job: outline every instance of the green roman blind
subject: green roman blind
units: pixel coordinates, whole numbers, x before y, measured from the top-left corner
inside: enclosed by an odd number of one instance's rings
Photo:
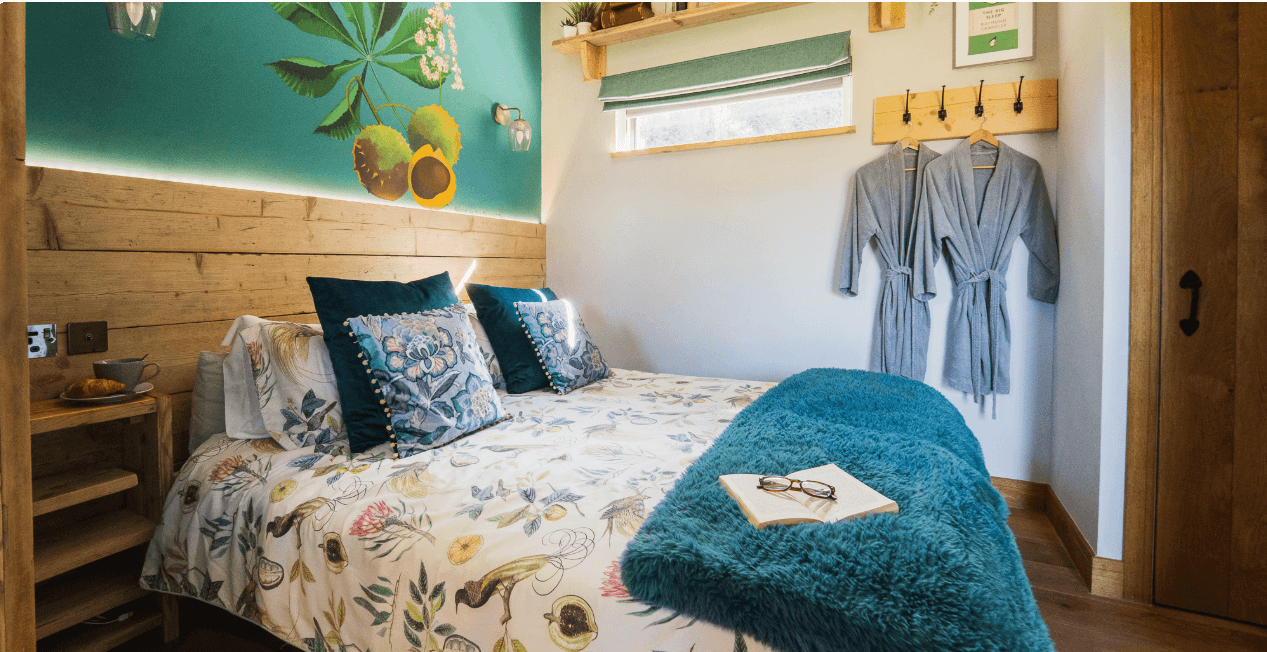
[[[604,103],[604,111],[678,103],[773,89],[851,74],[849,31],[768,46],[604,77],[599,96]]]

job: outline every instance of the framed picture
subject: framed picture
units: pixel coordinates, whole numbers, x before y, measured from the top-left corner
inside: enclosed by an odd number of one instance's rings
[[[955,2],[954,7],[954,68],[1034,59],[1034,4],[1030,2]]]

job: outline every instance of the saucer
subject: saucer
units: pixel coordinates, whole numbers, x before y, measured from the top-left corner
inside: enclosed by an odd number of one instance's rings
[[[137,385],[132,392],[122,392],[94,398],[73,398],[69,397],[63,392],[60,396],[61,399],[74,403],[91,404],[109,404],[122,402],[130,400],[142,395],[154,389],[153,383],[145,382]]]

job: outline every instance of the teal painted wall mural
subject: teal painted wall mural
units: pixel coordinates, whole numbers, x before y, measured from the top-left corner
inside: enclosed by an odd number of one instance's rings
[[[167,3],[154,42],[129,41],[109,32],[102,3],[30,3],[27,12],[27,73],[28,159],[30,163],[361,200],[539,221],[541,204],[540,129],[528,153],[512,152],[503,126],[492,120],[492,107],[499,102],[520,108],[533,127],[540,125],[539,7],[529,3]]]

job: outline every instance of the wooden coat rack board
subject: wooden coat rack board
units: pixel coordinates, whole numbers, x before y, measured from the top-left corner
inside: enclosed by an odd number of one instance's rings
[[[945,107],[947,114],[944,121],[937,116],[942,103],[942,89],[911,93],[909,99],[910,125],[904,124],[903,119],[907,98],[905,94],[881,97],[875,100],[873,131],[873,144],[893,143],[907,136],[923,141],[965,138],[980,127],[998,135],[1040,133],[1056,131],[1058,124],[1057,79],[1026,79],[1021,86],[1023,110],[1019,115],[1012,109],[1017,97],[1018,81],[984,85],[981,91],[981,102],[984,108],[984,118],[977,117],[974,111],[978,97],[978,86],[945,89]]]

